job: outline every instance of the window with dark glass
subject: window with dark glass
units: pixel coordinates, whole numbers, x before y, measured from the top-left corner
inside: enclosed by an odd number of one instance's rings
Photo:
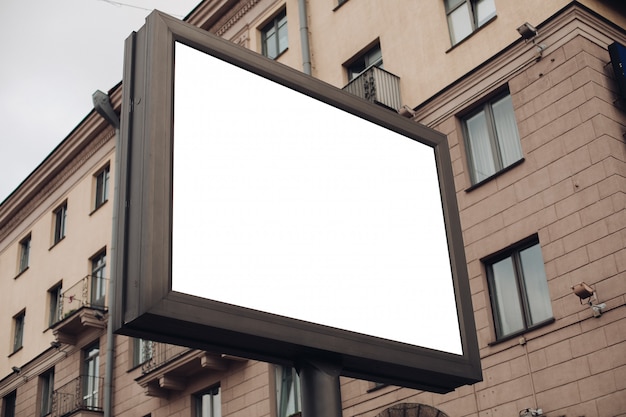
[[[41,375],[39,379],[40,385],[40,416],[46,416],[52,413],[52,398],[54,386],[54,369],[51,370]]]
[[[97,409],[101,408],[99,398],[100,385],[99,366],[99,356],[100,352],[98,343],[96,343],[83,350],[83,365],[82,400],[83,407],[90,409]]]
[[[16,389],[3,397],[2,417],[16,417]]]
[[[67,205],[67,201],[66,201],[54,210],[53,214],[54,218],[54,230],[53,243],[55,244],[65,237],[66,229]]]
[[[288,34],[286,10],[283,10],[266,25],[261,29],[262,45],[262,53],[269,58],[274,59],[276,58],[286,50],[288,46]]]
[[[30,258],[31,240],[31,236],[30,234],[21,240],[19,245],[20,249],[19,261],[18,272],[20,273],[26,270],[29,266]]]
[[[221,403],[220,386],[215,386],[194,395],[194,401],[195,417],[221,417]]]
[[[275,366],[275,377],[277,413],[277,417],[289,417],[301,411],[301,394],[299,378],[294,368],[281,366]]]
[[[515,246],[485,261],[488,277],[491,302],[497,339],[502,339],[512,335],[518,334],[544,323],[552,319],[552,311],[548,287],[540,245],[536,237]]]
[[[25,322],[25,310],[23,310],[13,317],[13,353],[20,349],[23,345],[24,330]]]
[[[464,39],[487,22],[496,15],[496,12],[494,0],[444,0],[445,4],[448,23],[451,40],[453,45]]]
[[[58,284],[50,289],[48,292],[49,314],[49,326],[51,326],[60,320],[61,311],[60,310],[60,305],[62,290],[62,285]]]
[[[348,79],[349,81],[355,78],[362,73],[367,69],[373,66],[383,68],[383,64],[382,53],[381,49],[380,44],[376,44],[371,48],[364,53],[360,55],[347,66]]]
[[[512,103],[511,96],[507,93],[483,104],[463,119],[465,139],[469,162],[472,183],[476,184],[486,179],[523,158],[518,130]]]
[[[108,165],[95,175],[95,202],[94,209],[98,208],[105,203],[108,199],[109,190],[109,186],[110,166]]]
[[[91,306],[98,306],[102,307],[105,305],[106,285],[106,278],[105,274],[106,270],[106,251],[103,250],[91,259],[91,296],[90,298]]]
[[[152,341],[139,338],[133,338],[133,366],[138,366],[150,360],[153,356],[153,343]]]

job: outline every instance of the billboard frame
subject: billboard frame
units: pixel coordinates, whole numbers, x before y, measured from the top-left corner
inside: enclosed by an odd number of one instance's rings
[[[436,392],[448,392],[460,386],[482,380],[478,347],[448,142],[445,135],[304,74],[158,11],[148,15],[145,25],[126,40],[125,49],[122,110],[116,186],[117,217],[114,221],[114,231],[112,276],[117,281],[112,324],[116,333],[271,362],[295,365],[300,360],[318,359],[339,364],[342,375]],[[463,353],[459,355],[345,331],[172,291],[171,275],[174,72],[175,42],[179,42],[357,116],[433,148],[438,172]]]

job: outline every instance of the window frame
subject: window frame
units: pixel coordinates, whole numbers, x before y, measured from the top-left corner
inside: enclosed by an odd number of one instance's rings
[[[280,365],[274,365],[274,400],[276,404],[276,417],[289,417],[302,412],[302,397],[301,384],[296,370],[292,367]],[[286,377],[290,377],[289,384],[286,391],[284,390]],[[294,408],[294,411],[288,414],[288,411],[291,404]],[[287,396],[284,395],[286,392]]]
[[[67,218],[67,199],[57,207],[57,208],[53,210],[53,246],[55,245],[65,238],[66,234]]]
[[[384,64],[381,44],[379,40],[378,40],[357,54],[344,65],[347,74],[348,82],[350,82],[358,78],[362,74],[372,67],[376,67],[384,69],[383,64]],[[369,58],[375,51],[381,56],[374,61],[369,63],[368,62]],[[355,69],[357,63],[362,64],[357,67],[363,69]]]
[[[51,327],[58,322],[61,318],[61,313],[60,309],[61,305],[62,289],[62,282],[59,282],[47,291],[48,295],[48,311],[49,315],[48,322],[49,327]]]
[[[94,211],[98,210],[102,206],[107,202],[109,198],[110,178],[110,163],[107,163],[104,167],[99,170],[94,176]]]
[[[153,341],[141,338],[132,338],[132,367],[134,368],[140,366],[149,361],[153,358],[154,352],[154,343]],[[146,350],[148,351],[146,354]]]
[[[457,4],[452,7],[449,7],[448,0],[444,0],[444,5],[451,44],[453,47],[459,44],[490,22],[497,16],[497,11],[494,4],[493,12],[481,22],[478,21],[478,15],[477,4],[479,0],[459,0]],[[471,27],[471,29],[469,33],[455,41],[453,26],[450,18],[453,13],[462,7],[466,5],[468,9]]]
[[[82,393],[81,404],[89,410],[95,410],[100,408],[100,384],[99,380],[100,376],[100,350],[99,341],[89,345],[82,350],[83,357],[81,366],[84,380],[82,382]],[[90,369],[94,371],[92,375]]]
[[[551,310],[551,314],[549,318],[532,323],[531,311],[526,290],[526,280],[522,263],[520,257],[521,252],[536,246],[538,246],[541,254],[541,247],[538,236],[534,235],[512,245],[482,260],[483,265],[486,271],[491,310],[494,327],[495,343],[502,342],[554,322],[554,314],[552,308],[552,300],[548,292],[547,295],[547,300]],[[502,314],[498,306],[498,302],[493,265],[508,258],[512,259],[515,283],[523,324],[522,328],[505,334],[503,333],[502,324]],[[546,285],[548,286],[547,276],[545,272],[545,263],[542,256],[542,263]]]
[[[286,11],[286,7],[284,7],[278,12],[265,24],[259,30],[261,34],[261,53],[268,58],[276,60],[279,57],[288,49],[288,23]],[[275,36],[275,44],[276,56],[269,56],[268,39],[268,33],[272,30],[275,32],[271,36]],[[280,38],[280,31],[284,28],[287,32],[287,43],[281,51]]]
[[[516,137],[520,158],[505,166],[503,161],[502,150],[502,145],[506,142],[497,135],[497,123],[496,118],[493,113],[493,104],[499,102],[507,97],[512,98],[508,88],[503,91],[499,91],[476,104],[469,110],[460,115],[460,119],[469,175],[471,184],[467,191],[469,191],[516,166],[524,161],[524,154],[521,145],[521,139],[514,107],[512,107],[512,115],[515,121]],[[478,178],[477,169],[473,155],[473,146],[468,125],[468,120],[481,113],[485,114],[486,127],[491,151],[492,161],[494,165],[494,172],[487,175],[483,178]]]
[[[221,417],[222,413],[221,394],[221,387],[219,383],[197,393],[193,394],[193,401],[194,417]],[[211,408],[209,416],[203,416],[203,409],[204,396],[210,396],[210,408]],[[217,403],[217,409],[214,407]]]
[[[107,287],[106,286],[106,262],[107,254],[106,247],[95,254],[95,255],[90,258],[90,275],[91,279],[89,303],[91,307],[105,307]]]
[[[30,260],[31,256],[30,257],[32,242],[32,234],[28,233],[25,237],[21,239],[19,243],[18,266],[18,275],[23,273],[29,268],[30,264]]]
[[[39,414],[41,417],[49,415],[52,413],[52,403],[54,388],[54,368],[51,369],[43,373],[39,376],[39,381],[40,385],[39,390],[40,397],[39,402]]]
[[[19,351],[23,347],[24,341],[25,319],[26,309],[23,309],[19,312],[13,316],[12,349],[12,353]]]
[[[2,417],[16,417],[17,390],[13,390],[7,394],[2,398]]]

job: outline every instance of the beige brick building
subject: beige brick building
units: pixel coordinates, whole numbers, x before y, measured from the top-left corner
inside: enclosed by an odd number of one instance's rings
[[[185,21],[412,118],[447,135],[451,151],[484,380],[443,395],[343,378],[341,391],[344,416],[470,416],[491,417],[517,415],[576,416],[623,416],[626,412],[626,101],[619,89],[607,47],[615,42],[626,44],[626,7],[619,1],[399,0],[395,1],[357,0],[206,0],[189,14]],[[4,330],[0,345],[0,382],[1,416],[227,416],[282,417],[299,412],[297,378],[291,369],[239,358],[113,335],[107,329],[110,283],[109,274],[115,174],[115,129],[93,110],[0,206],[0,320]],[[119,113],[123,85],[109,90],[110,100]],[[584,282],[594,294],[580,299],[571,288]],[[515,30],[529,22],[527,40]]]

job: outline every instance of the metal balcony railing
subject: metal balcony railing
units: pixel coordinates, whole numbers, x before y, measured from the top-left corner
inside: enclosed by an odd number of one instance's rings
[[[192,350],[191,348],[156,342],[151,342],[148,344],[144,344],[143,349],[145,350],[149,349],[149,352],[143,352],[143,356],[146,360],[142,363],[142,373],[146,374],[179,357]]]
[[[83,307],[88,307],[102,310],[106,310],[106,290],[108,279],[97,275],[88,275],[61,293],[58,303],[58,316],[53,320],[53,324],[58,322],[70,316],[76,311]]]
[[[373,66],[364,71],[342,89],[346,91],[377,104],[381,104],[396,111],[401,108],[399,77],[380,68]]]
[[[102,411],[102,390],[103,378],[89,375],[83,375],[73,380],[52,392],[52,408],[51,417],[61,417],[81,410],[98,411]]]

